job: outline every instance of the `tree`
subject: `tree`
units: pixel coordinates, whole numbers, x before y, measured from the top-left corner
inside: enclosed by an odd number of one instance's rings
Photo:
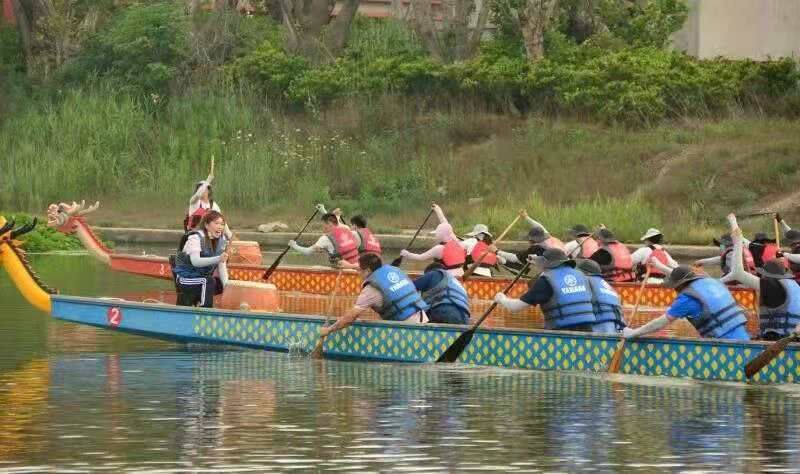
[[[441,6],[441,23],[437,26],[434,20],[435,15],[432,6],[431,0],[412,0],[407,20],[412,28],[420,38],[427,51],[435,58],[443,62],[468,59],[477,52],[481,37],[488,21],[490,10],[491,0],[479,0],[479,6],[475,0],[442,0]],[[471,27],[471,20],[476,11],[475,26]]]
[[[520,27],[528,60],[532,62],[538,61],[544,57],[544,34],[552,20],[557,6],[558,0],[527,0],[524,6],[518,13]]]
[[[288,50],[314,60],[324,61],[333,57],[341,51],[346,44],[352,22],[357,12],[361,0],[344,0],[341,8],[334,17],[335,0],[280,0],[281,17],[287,33],[286,44]]]

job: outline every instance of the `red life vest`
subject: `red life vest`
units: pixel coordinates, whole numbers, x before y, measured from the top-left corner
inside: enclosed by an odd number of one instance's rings
[[[358,243],[348,228],[343,226],[335,226],[329,235],[327,235],[333,244],[334,248],[334,256],[339,257],[345,260],[349,263],[353,264],[357,263],[359,254],[358,249]]]
[[[580,257],[585,259],[589,259],[596,251],[600,249],[599,244],[592,236],[585,237],[582,244],[576,240],[578,242],[580,251]]]
[[[635,275],[632,269],[632,261],[631,254],[625,245],[618,242],[610,242],[601,247],[610,253],[611,257],[611,263],[603,267],[603,277],[608,280],[616,282],[627,282],[635,280]]]
[[[565,246],[563,242],[559,239],[555,237],[551,236],[540,244],[541,245],[548,248],[554,248],[559,249],[563,251],[565,250]]]
[[[761,256],[763,262],[767,262],[776,258],[776,254],[779,250],[778,246],[774,243],[767,243],[764,245],[764,249]]]
[[[466,259],[466,252],[456,240],[452,239],[442,244],[444,247],[442,253],[441,261],[444,267],[449,270],[462,267]]]
[[[358,249],[359,254],[371,253],[381,256],[381,247],[379,242],[372,232],[367,228],[359,228],[361,229],[356,229],[356,231],[360,237],[361,242]]]
[[[754,259],[751,253],[748,248],[742,248],[743,252],[742,257],[745,271],[755,274],[756,269]],[[727,265],[727,257],[733,250],[732,246],[724,250],[721,254],[721,258],[720,263],[722,274],[723,276],[730,273],[731,269]],[[727,282],[731,284],[735,282]]]
[[[647,260],[648,261],[656,260],[666,266],[668,266],[668,255],[666,251],[661,246],[649,245],[648,246],[652,251],[650,255]],[[650,276],[658,278],[662,278],[666,276],[659,270],[655,267],[651,265],[650,268]],[[637,273],[643,277],[646,271],[644,264],[639,264],[640,267],[643,267]]]
[[[487,249],[488,245],[482,241],[478,241],[476,245],[473,248],[470,255],[472,258],[473,262],[477,262]],[[482,267],[486,267],[486,268],[495,266],[497,263],[497,255],[489,251],[483,258],[479,266]]]
[[[203,208],[201,207],[196,210],[190,215],[187,214],[184,220],[184,230],[188,231],[198,226],[201,220],[211,209],[209,208]]]

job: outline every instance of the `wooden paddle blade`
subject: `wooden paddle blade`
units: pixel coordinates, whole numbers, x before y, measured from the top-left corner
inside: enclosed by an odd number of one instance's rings
[[[781,339],[767,347],[765,350],[745,365],[745,374],[748,379],[753,377],[757,373],[785,350],[789,343],[800,339],[800,335],[796,334],[791,335]]]
[[[474,335],[476,328],[469,329],[471,330],[466,331],[459,336],[455,342],[451,344],[445,352],[437,359],[436,363],[452,363],[456,361],[469,343],[470,343]]]
[[[323,359],[323,349],[325,337],[321,336],[318,341],[316,345],[309,355],[310,358],[315,359]]]
[[[610,362],[608,368],[608,373],[618,373],[621,367],[622,357],[624,353],[624,348],[626,339],[622,339],[618,344]]]
[[[401,257],[398,257],[391,262],[391,266],[398,267],[401,265],[403,256],[399,256]]]

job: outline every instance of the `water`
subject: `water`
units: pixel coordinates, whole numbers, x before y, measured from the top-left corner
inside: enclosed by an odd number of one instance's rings
[[[107,471],[209,472],[368,471],[423,472],[498,470],[510,472],[644,471],[800,472],[800,386],[756,387],[669,379],[474,368],[309,360],[301,356],[168,343],[55,321],[29,308],[0,272],[0,472]],[[108,271],[87,257],[34,256],[33,263],[45,280],[66,294],[116,296],[169,289],[170,283]]]

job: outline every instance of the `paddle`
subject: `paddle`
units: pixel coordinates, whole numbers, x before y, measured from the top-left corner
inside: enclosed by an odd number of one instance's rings
[[[419,227],[406,247],[407,250],[412,245],[424,226],[425,226],[427,222],[433,213],[434,211],[432,207]],[[391,266],[398,267],[401,265],[403,257],[399,256],[391,262]]]
[[[462,277],[462,281],[466,281],[474,272],[483,260],[490,252],[488,247],[478,258],[467,270]],[[498,238],[493,243],[495,246],[500,243],[505,236],[517,222],[520,219],[521,215],[517,215],[517,216],[507,227]]]
[[[290,249],[291,247],[287,245],[287,246],[272,264],[265,272],[262,276],[262,280],[268,280],[279,264],[282,259]],[[316,208],[314,212],[300,231],[294,238],[293,240],[298,240],[319,212],[319,208]]]
[[[620,370],[626,339],[622,338],[618,344],[610,362],[608,368],[608,373],[616,374]],[[633,321],[638,314],[642,295],[651,271],[651,267],[648,263],[646,267],[646,272],[638,290],[633,311],[630,320]]]
[[[210,167],[210,171],[209,175],[213,177],[214,175],[215,162],[215,158],[213,154],[212,153]]]
[[[438,363],[454,363],[472,339],[476,330],[498,305],[498,302],[493,302],[491,305],[475,323],[466,331],[459,336],[445,351],[436,361]],[[507,294],[520,278],[522,274],[529,268],[530,264],[529,262],[524,265],[522,270],[506,287],[503,291],[504,294]]]
[[[780,250],[781,246],[780,235],[780,228],[779,224],[778,215],[776,214],[773,220],[775,237],[777,249]]]
[[[330,296],[330,300],[328,310],[325,315],[325,326],[328,326],[328,318],[333,312],[336,295],[338,292],[339,284],[343,269],[338,270],[333,290]],[[321,335],[316,345],[309,356],[314,359],[323,359],[323,347],[326,336]]]
[[[794,333],[775,342],[766,348],[763,352],[746,364],[745,369],[745,374],[748,379],[752,378],[757,373],[785,350],[789,343],[796,341],[800,341],[800,333]]]

